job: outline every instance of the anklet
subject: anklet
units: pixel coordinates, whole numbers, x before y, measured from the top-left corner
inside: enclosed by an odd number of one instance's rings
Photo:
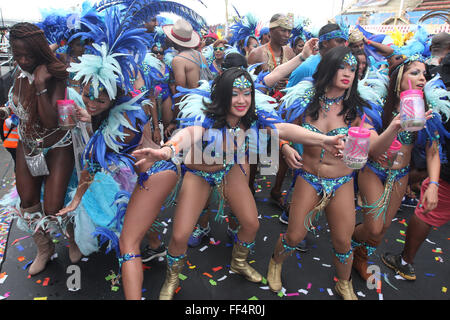
[[[234,242],[239,244],[244,247],[250,250],[251,253],[255,252],[253,250],[255,246],[255,241],[251,242],[252,243],[247,243],[240,240],[239,239],[236,232],[236,234],[234,234]]]
[[[365,247],[367,251],[367,255],[370,256],[376,251],[377,247],[372,246],[366,243],[363,243],[363,244]]]
[[[177,256],[173,256],[167,252],[166,256],[168,265],[171,267],[173,266],[173,264],[185,258],[187,256],[184,254]]]
[[[281,240],[282,244],[284,248],[285,249],[281,252],[284,253],[286,253],[290,255],[291,255],[294,250],[296,250],[296,246],[292,247],[288,245],[285,239],[285,234],[283,234]]]
[[[123,263],[128,261],[133,260],[141,256],[140,254],[136,255],[132,253],[127,253],[122,256],[118,258],[119,262],[119,268],[121,269]]]
[[[335,255],[342,264],[347,264],[347,261],[351,255],[353,250],[352,248],[346,253],[338,253],[333,247],[333,251]]]

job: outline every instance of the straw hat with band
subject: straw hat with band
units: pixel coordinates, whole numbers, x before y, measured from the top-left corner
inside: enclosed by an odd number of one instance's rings
[[[180,19],[175,22],[175,24],[165,25],[162,28],[167,37],[176,44],[188,48],[194,48],[199,45],[201,40],[200,36],[197,32],[193,30],[192,25],[184,19]]]

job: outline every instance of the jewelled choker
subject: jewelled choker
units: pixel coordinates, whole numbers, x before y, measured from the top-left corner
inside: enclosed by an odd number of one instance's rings
[[[323,96],[319,97],[319,101],[323,103],[322,109],[324,112],[328,112],[331,106],[331,105],[336,104],[343,100],[344,99],[344,95],[334,98],[329,98],[325,96],[327,95],[321,95]]]

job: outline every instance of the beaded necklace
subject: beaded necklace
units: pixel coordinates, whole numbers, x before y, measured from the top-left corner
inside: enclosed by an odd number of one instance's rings
[[[241,118],[240,118],[235,126],[230,126],[227,122],[226,125],[228,130],[230,134],[235,135],[235,136],[239,133],[240,129],[240,126]]]
[[[321,95],[323,96],[319,97],[319,101],[323,103],[322,108],[322,109],[325,113],[329,111],[331,106],[334,104],[337,104],[344,99],[344,95],[337,97],[333,98],[329,98],[325,96],[327,95]]]

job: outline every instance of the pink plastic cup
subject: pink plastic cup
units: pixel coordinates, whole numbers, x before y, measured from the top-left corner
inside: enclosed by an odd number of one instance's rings
[[[425,114],[425,107],[423,95],[423,91],[419,90],[411,90],[413,89],[401,92],[400,97],[400,115],[401,125],[404,130],[411,131],[418,131],[423,129],[426,121]]]
[[[348,132],[348,136],[345,143],[343,154],[343,161],[349,168],[354,169],[360,169],[364,167],[368,159],[369,145],[370,131],[365,128],[355,127],[351,127]]]
[[[74,100],[69,100],[65,99],[67,100],[57,100],[58,115],[59,115],[58,119],[58,123],[61,129],[65,130],[69,130],[74,128],[76,125],[76,113]]]

